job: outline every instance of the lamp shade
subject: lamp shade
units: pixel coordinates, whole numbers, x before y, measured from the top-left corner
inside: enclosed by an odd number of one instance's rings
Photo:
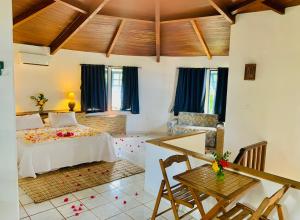
[[[75,98],[75,93],[73,92],[69,92],[68,95],[68,99],[70,100],[74,100]]]

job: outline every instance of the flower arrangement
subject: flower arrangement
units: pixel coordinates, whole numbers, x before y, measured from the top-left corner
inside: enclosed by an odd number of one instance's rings
[[[218,179],[219,180],[224,180],[225,177],[224,172],[224,168],[228,167],[229,166],[229,162],[228,162],[230,154],[232,154],[228,151],[227,150],[224,154],[214,153],[213,152],[214,162],[212,164],[212,168],[214,172],[215,172]]]
[[[29,98],[33,100],[34,102],[35,100],[36,106],[40,107],[39,108],[39,112],[43,112],[45,104],[49,101],[48,100],[43,93],[41,93],[37,96],[32,96]]]

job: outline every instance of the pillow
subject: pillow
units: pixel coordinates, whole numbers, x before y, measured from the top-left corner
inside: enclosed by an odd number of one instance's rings
[[[34,114],[30,115],[18,116],[16,118],[16,130],[22,130],[31,129],[42,128],[44,127],[43,122],[39,114]]]
[[[48,113],[49,122],[51,127],[56,128],[69,126],[73,126],[78,125],[78,123],[75,116],[75,112],[68,112],[66,113]]]

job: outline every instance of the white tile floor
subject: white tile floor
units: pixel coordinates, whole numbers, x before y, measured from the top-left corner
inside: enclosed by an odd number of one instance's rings
[[[38,204],[34,204],[33,201],[20,190],[20,218],[23,220],[63,220],[61,219],[76,220],[144,220],[149,219],[151,216],[155,201],[155,197],[147,193],[143,190],[144,182],[144,174],[139,174],[134,176],[133,176],[110,183],[74,193],[44,202]],[[174,219],[173,214],[169,211],[156,220],[169,220]],[[160,206],[162,210],[169,207],[169,203],[163,201]],[[194,218],[187,216],[184,220],[190,220]],[[66,197],[69,201],[64,201]]]

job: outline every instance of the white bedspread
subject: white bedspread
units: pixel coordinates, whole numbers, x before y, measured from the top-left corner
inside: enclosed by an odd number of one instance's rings
[[[91,136],[65,138],[38,143],[29,143],[24,140],[25,131],[18,131],[17,135],[18,161],[19,177],[36,177],[36,173],[42,173],[65,167],[77,165],[79,164],[97,161],[103,161],[112,162],[116,160],[116,156],[111,136],[107,133],[101,133]],[[83,129],[85,127],[79,124]]]

